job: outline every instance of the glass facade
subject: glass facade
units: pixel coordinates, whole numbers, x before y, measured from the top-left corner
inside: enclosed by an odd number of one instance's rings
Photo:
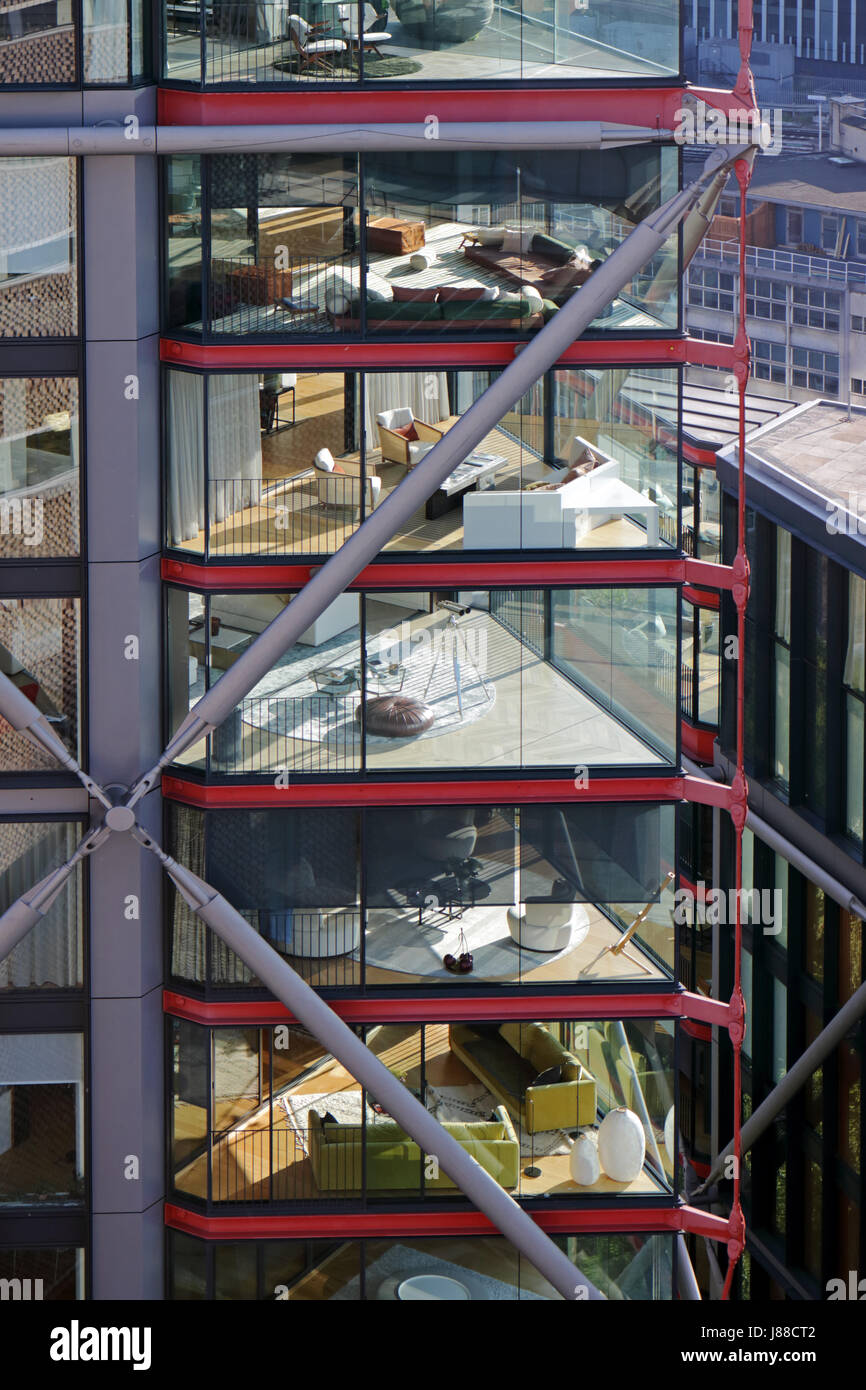
[[[78,251],[77,162],[74,158],[54,157],[0,158],[0,341],[9,338],[68,338],[78,333]],[[10,14],[29,15],[37,12],[34,8],[6,11]]]
[[[190,807],[170,807],[169,852],[215,886],[296,970],[320,987],[351,989],[440,985],[464,990],[477,984],[538,986],[558,982],[593,984],[603,981],[659,987],[670,983],[674,963],[673,910],[674,807],[607,803],[603,805],[473,806],[201,812]],[[258,985],[248,968],[198,921],[178,894],[171,906],[171,973],[181,981],[223,989]],[[457,975],[445,963],[470,950],[473,968]]]
[[[672,1192],[677,1153],[665,1141],[666,1118],[674,1113],[674,1023],[657,1018],[574,1022],[477,1022],[367,1026],[362,1035],[369,1048],[504,1189],[526,1198],[555,1193],[560,1201],[619,1196],[649,1203]],[[433,1153],[426,1153],[306,1030],[291,1026],[205,1029],[184,1019],[170,1021],[173,1088],[171,1100],[173,1188],[192,1202],[220,1205],[265,1202],[276,1204],[460,1199],[459,1190]],[[620,1106],[634,1112],[644,1143],[644,1165],[627,1181],[601,1174],[590,1187],[581,1188],[569,1172],[574,1137],[602,1132],[600,1155],[606,1157],[604,1118]]]
[[[166,329],[218,341],[253,338],[448,339],[522,337],[541,328],[641,220],[677,191],[677,147],[662,144],[586,152],[535,151],[387,153],[348,155],[225,155],[167,160]],[[678,317],[676,236],[590,325],[589,333],[638,335],[675,329]]]
[[[189,5],[164,3],[164,79],[173,84],[240,87],[369,84],[423,85],[613,80],[640,82],[672,77],[679,72],[679,5],[669,0],[645,7],[628,0],[615,0],[601,9],[555,0],[536,5],[494,5],[492,0],[459,5],[452,0],[430,7],[413,0],[396,0],[389,10],[381,0],[330,5],[320,0],[308,0],[301,15],[274,3],[257,4],[254,11],[218,0],[194,0]]]
[[[166,545],[213,561],[330,553],[339,548],[375,507],[381,505],[430,449],[450,430],[498,374],[490,371],[197,373],[168,369],[165,376],[167,415]],[[576,370],[550,372],[515,405],[387,544],[386,550],[439,556],[442,552],[676,548],[678,517],[677,370]]]
[[[209,750],[197,743],[183,758],[183,764],[228,774],[339,773],[505,767],[610,768],[667,766],[675,760],[678,726],[677,592],[673,589],[597,589],[426,591],[341,595],[211,737]],[[235,593],[200,595],[174,589],[168,598],[170,725],[175,729],[194,704],[292,599],[290,594]],[[386,711],[389,695],[416,702],[408,725],[395,724]]]
[[[0,559],[76,556],[80,549],[79,463],[80,441],[77,379],[61,377],[17,377],[0,380]]]
[[[83,1040],[79,1033],[0,1034],[0,1209],[22,1206],[77,1206],[84,1202],[85,1142]]]
[[[80,695],[79,688],[80,628],[80,601],[75,598],[20,598],[2,597],[0,601],[0,670],[37,705],[70,751],[77,753],[79,746]],[[0,715],[0,773],[57,768],[54,759],[19,734]]]
[[[83,892],[82,873],[80,865],[42,919],[0,964],[0,990],[40,990],[81,989],[83,985]],[[84,832],[79,822],[13,821],[4,818],[0,823],[0,915],[27,890],[70,857]]]
[[[426,1276],[453,1281],[451,1296],[462,1300],[557,1301],[562,1297],[505,1238],[475,1236],[363,1240],[270,1240],[206,1243],[175,1229],[168,1232],[171,1276],[170,1297],[177,1300],[256,1301],[403,1301],[417,1296],[410,1281]],[[614,1300],[664,1300],[674,1298],[673,1236],[661,1233],[623,1234],[610,1235],[570,1235],[554,1237],[559,1247],[606,1298]]]

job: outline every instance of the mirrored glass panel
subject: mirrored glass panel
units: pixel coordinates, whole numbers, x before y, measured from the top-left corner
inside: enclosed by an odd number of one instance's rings
[[[524,1197],[552,1194],[565,1201],[604,1197],[646,1198],[671,1193],[677,1151],[673,1081],[674,1024],[666,1020],[632,1019],[624,1021],[466,1022],[367,1026],[365,1045],[505,1190]],[[177,1187],[212,1204],[283,1203],[372,1199],[387,1201],[460,1199],[460,1190],[433,1153],[425,1153],[376,1096],[363,1087],[307,1033],[297,1027],[205,1029],[175,1020],[176,1076],[187,1045],[200,1057],[202,1040],[190,1037],[190,1028],[210,1041],[211,1131],[174,1170]],[[174,1090],[175,1124],[183,1101]],[[271,1058],[278,1051],[285,1060],[275,1069]]]
[[[75,378],[53,377],[0,379],[0,559],[77,556],[80,546],[79,499],[79,434],[78,383]]]
[[[294,14],[284,4],[264,3],[251,8],[226,0],[165,0],[166,76],[180,82],[202,82],[201,45],[204,34],[205,84],[286,85],[384,83],[415,84],[514,81],[650,79],[674,75],[679,69],[678,5],[669,0],[647,7],[625,0],[594,7],[585,0],[545,0],[540,4],[442,1],[433,7],[416,0],[331,0],[305,0]]]
[[[0,338],[64,338],[78,334],[77,237],[77,163],[74,158],[52,157],[0,158]],[[31,15],[48,6],[5,10],[5,15]]]

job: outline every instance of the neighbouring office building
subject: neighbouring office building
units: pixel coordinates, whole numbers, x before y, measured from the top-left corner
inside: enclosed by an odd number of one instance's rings
[[[0,21],[0,127],[92,125],[237,126],[231,153],[191,147],[157,159],[147,151],[0,158],[0,662],[100,782],[130,786],[193,706],[646,215],[681,186],[680,150],[654,136],[660,104],[670,123],[682,97],[679,6],[511,9],[481,3],[425,8],[398,0],[392,6],[168,4],[109,21],[97,4],[12,8]],[[683,437],[684,364],[713,356],[684,334],[682,298],[659,257],[622,290],[212,734],[169,769],[141,816],[174,856],[216,886],[610,1298],[672,1299],[683,1289],[683,1235],[707,1285],[706,1254],[693,1235],[678,1128],[699,1129],[704,1152],[730,1127],[694,1058],[716,982],[703,942],[681,930],[673,911],[683,808],[681,670],[718,662],[718,598],[689,587],[695,557],[719,561],[719,512],[706,439]],[[394,1298],[404,1281],[438,1273],[479,1299],[557,1296],[359,1084],[198,920],[130,840],[113,837],[0,968],[0,1276],[43,1280],[47,1298],[338,1299]],[[81,790],[0,721],[0,889],[4,906],[72,851],[90,811]],[[623,1105],[640,1116],[646,1157],[635,1177],[578,1188],[569,1170],[573,1136]],[[416,145],[311,139],[305,151],[243,149],[244,125],[416,125]],[[628,120],[629,141],[563,149],[550,123]],[[437,123],[459,125],[465,148],[437,146]]]

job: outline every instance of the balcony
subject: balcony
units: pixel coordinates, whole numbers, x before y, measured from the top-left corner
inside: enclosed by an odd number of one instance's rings
[[[367,1028],[366,1042],[373,1052],[502,1186],[518,1197],[659,1199],[672,1196],[674,1157],[665,1143],[666,1116],[672,1114],[674,1024],[646,1018],[621,1022],[386,1025]],[[175,1084],[172,1112],[174,1191],[210,1205],[344,1204],[357,1201],[460,1200],[461,1194],[434,1156],[425,1154],[333,1057],[300,1028],[214,1030],[212,1120],[190,1088],[196,1054],[208,1040],[208,1031],[178,1020],[173,1023]],[[628,1178],[600,1173],[591,1186],[581,1187],[570,1174],[571,1151],[577,1133],[595,1133],[609,1110],[621,1105],[642,1116],[645,1156]],[[251,1068],[258,1058],[262,1080]]]
[[[165,78],[172,83],[241,87],[246,85],[290,87],[366,83],[423,84],[538,81],[647,80],[672,77],[678,72],[678,5],[666,0],[644,7],[626,0],[606,5],[601,13],[587,4],[568,5],[561,0],[545,0],[533,7],[493,0],[439,0],[438,4],[401,0],[339,4],[332,0],[306,0],[295,7],[287,3],[191,3],[187,0],[168,0],[165,6]]]

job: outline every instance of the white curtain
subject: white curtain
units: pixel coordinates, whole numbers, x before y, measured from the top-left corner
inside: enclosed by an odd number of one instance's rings
[[[208,380],[208,423],[210,506],[210,523],[222,521],[233,512],[259,502],[261,495],[262,458],[258,377],[254,374],[224,376],[214,375]]]
[[[383,411],[404,406],[410,407],[415,417],[434,425],[451,414],[450,409],[446,374],[439,372],[408,372],[404,373],[368,373],[365,378],[366,399],[365,412],[365,425],[368,449],[378,447],[378,433],[375,416]]]
[[[864,626],[866,622],[866,580],[849,572],[848,638],[843,679],[846,686],[855,691],[863,692],[866,687],[866,672],[864,666]]]
[[[251,374],[210,377],[208,385],[208,430],[210,486],[210,522],[223,521],[228,513],[260,501],[262,464],[258,376]],[[180,545],[202,533],[205,518],[203,390],[202,378],[187,372],[171,372],[169,381],[168,408],[169,455],[168,504],[169,545]]]

